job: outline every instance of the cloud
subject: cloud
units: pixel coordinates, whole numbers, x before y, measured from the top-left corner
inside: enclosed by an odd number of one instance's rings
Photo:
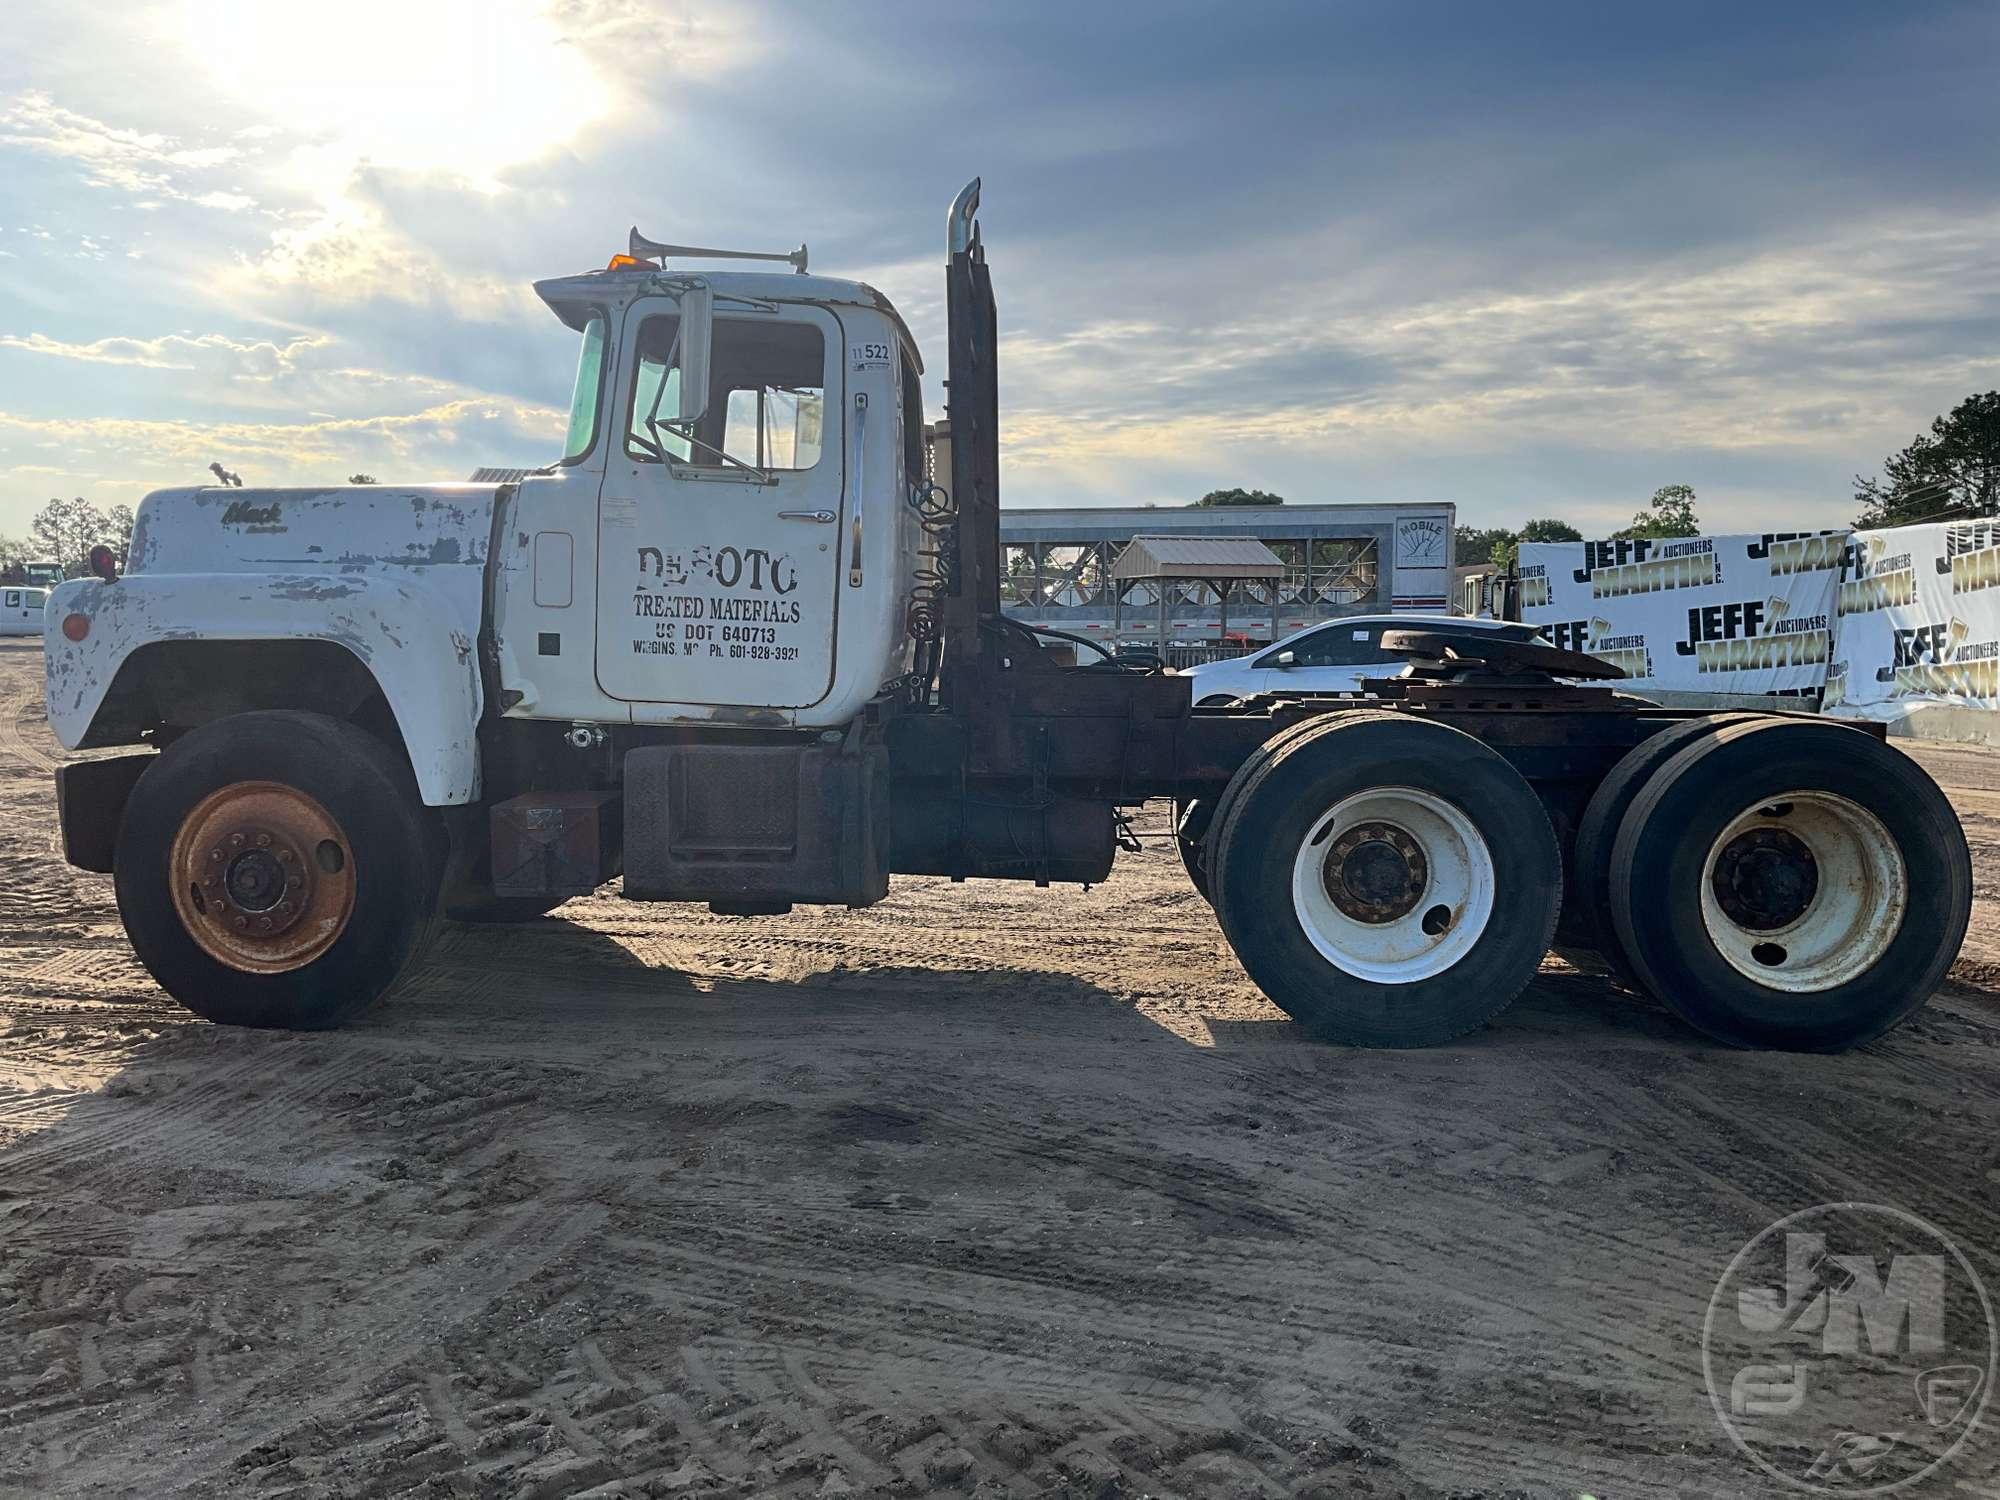
[[[116,126],[60,105],[44,92],[32,89],[17,96],[0,111],[0,146],[12,146],[75,163],[89,186],[201,201],[183,186],[190,176],[238,161],[243,151],[233,146],[189,147],[171,135]]]
[[[100,417],[37,418],[0,410],[0,467],[15,470],[8,457],[18,451],[37,455],[19,471],[64,475],[57,487],[88,493],[100,503],[134,500],[154,487],[208,482],[201,476],[209,461],[220,460],[255,486],[327,482],[361,469],[394,479],[461,480],[477,466],[549,462],[559,446],[565,414],[553,408],[494,398],[465,398],[398,415],[283,422],[134,421]],[[63,462],[51,465],[48,453],[60,453]]]
[[[1820,449],[1857,431],[1888,434],[1920,421],[1928,391],[1972,388],[1994,376],[1993,336],[2000,327],[2000,266],[1990,254],[2000,215],[1861,223],[1834,237],[1646,268],[1606,267],[1595,279],[1426,299],[1418,288],[1352,290],[1295,277],[1245,292],[1239,316],[1194,330],[1119,314],[1129,301],[1114,295],[1103,319],[1002,341],[1010,408],[1002,417],[1007,455],[1031,486],[1053,485],[1064,472],[1100,475],[1123,463],[1194,467],[1223,449],[1259,452],[1264,459],[1536,444],[1632,451],[1696,447],[1712,452]]]
[[[59,358],[94,363],[180,371],[210,369],[241,377],[268,379],[299,368],[308,356],[329,347],[335,341],[325,336],[295,338],[282,345],[267,341],[243,343],[217,333],[192,337],[176,334],[150,339],[111,337],[87,343],[66,343],[36,332],[25,336],[0,335],[0,348],[15,348]]]
[[[81,411],[220,434],[496,401],[537,409],[564,392],[575,343],[531,298],[531,279],[601,264],[631,222],[664,239],[766,247],[811,241],[815,270],[864,276],[895,298],[925,345],[932,414],[944,395],[941,209],[964,178],[980,171],[1000,306],[1005,494],[1010,505],[1174,501],[1240,482],[1311,500],[1454,499],[1481,521],[1552,512],[1624,520],[1658,484],[1681,479],[1776,528],[1844,517],[1848,482],[1969,390],[2000,384],[2000,290],[1988,248],[2000,223],[2000,105],[1989,76],[2000,16],[1992,7],[1725,7],[1695,13],[1553,3],[1518,7],[1163,4],[1138,27],[1120,10],[1042,1],[908,17],[762,0],[359,1],[330,9],[229,0],[162,0],[132,29],[48,1],[18,8],[0,64],[1,408],[38,422]],[[0,530],[29,482],[12,461],[46,459],[18,429],[0,460]],[[107,484],[127,482],[117,448],[102,462]],[[181,341],[96,335],[175,328]],[[376,19],[400,47],[371,54]]]

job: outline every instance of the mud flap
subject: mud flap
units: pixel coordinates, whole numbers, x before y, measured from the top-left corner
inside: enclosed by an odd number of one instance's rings
[[[117,840],[126,804],[140,776],[158,757],[153,751],[75,762],[59,766],[55,772],[59,819],[65,860],[75,867],[98,873],[112,873]]]

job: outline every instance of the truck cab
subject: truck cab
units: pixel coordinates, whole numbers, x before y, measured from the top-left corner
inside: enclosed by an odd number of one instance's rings
[[[580,339],[563,457],[510,495],[495,551],[493,623],[505,717],[585,723],[841,726],[909,663],[902,604],[913,536],[906,496],[925,480],[920,354],[888,299],[861,283],[797,274],[724,273],[692,277],[640,265],[541,282],[536,291]]]

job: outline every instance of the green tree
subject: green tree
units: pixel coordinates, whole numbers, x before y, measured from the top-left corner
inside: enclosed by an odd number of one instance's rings
[[[1558,518],[1534,518],[1525,523],[1518,538],[1522,542],[1571,542],[1584,540],[1583,534],[1575,527]]]
[[[104,514],[104,526],[100,539],[113,547],[121,573],[128,562],[133,531],[136,517],[132,507],[122,504],[113,504]]]
[[[1506,540],[1495,542],[1490,555],[1491,561],[1502,569],[1515,564],[1520,544],[1535,542],[1567,542],[1584,540],[1582,533],[1570,524],[1557,518],[1535,518],[1526,522],[1518,534],[1508,533]]]
[[[1690,537],[1700,535],[1700,526],[1694,509],[1696,494],[1692,487],[1684,484],[1662,486],[1654,494],[1647,509],[1636,514],[1632,524],[1613,533],[1614,538],[1659,538]]]
[[[31,521],[31,536],[41,558],[60,563],[68,576],[81,576],[89,550],[99,540],[105,525],[105,517],[83,496],[68,500],[53,497]]]
[[[353,485],[373,485],[379,482],[375,477],[366,473],[357,473],[349,476],[348,482]]]
[[[26,543],[16,538],[0,535],[0,583],[20,583],[25,581],[24,567],[30,556],[30,550]]]
[[[82,576],[87,570],[90,549],[102,542],[111,546],[123,567],[127,557],[134,520],[133,508],[120,504],[101,511],[82,496],[67,500],[51,499],[31,521],[32,548],[35,559],[59,562],[69,577]]]
[[[1877,528],[1954,515],[1991,516],[2000,510],[2000,390],[1970,395],[1932,423],[1929,435],[1919,434],[1908,446],[1885,459],[1882,478],[1856,476],[1855,498],[1863,508],[1855,523],[1858,527]]]
[[[1282,497],[1262,490],[1247,490],[1240,488],[1210,491],[1189,508],[1268,506],[1277,506],[1285,503]]]
[[[1482,528],[1460,524],[1454,530],[1454,564],[1458,566],[1473,566],[1483,564],[1499,556],[1503,548],[1511,546],[1518,539],[1516,531],[1503,527]]]

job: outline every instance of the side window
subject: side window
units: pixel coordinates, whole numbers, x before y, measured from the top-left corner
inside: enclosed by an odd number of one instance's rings
[[[711,356],[717,393],[727,392],[721,447],[729,458],[764,469],[794,471],[812,469],[821,459],[824,400],[825,344],[819,329],[804,324],[717,319]]]
[[[575,463],[587,456],[595,446],[606,344],[606,321],[602,313],[593,311],[588,315],[580,347],[578,368],[573,390],[563,463]]]
[[[667,314],[648,317],[641,326],[637,346],[636,370],[625,449],[628,456],[643,462],[689,462],[693,448],[685,438],[657,424],[663,418],[677,408],[679,385],[678,350],[679,316]]]
[[[18,590],[8,590],[4,596],[4,601],[0,603],[0,607],[13,608],[19,608],[22,604],[22,593]]]
[[[680,319],[671,313],[648,317],[640,329],[626,453],[641,462],[671,462],[699,467],[751,466],[767,470],[792,471],[811,469],[820,461],[823,440],[825,344],[819,329],[807,325],[743,319],[716,319],[712,338],[710,398],[706,414],[691,434],[674,431],[667,421],[678,403],[680,373],[677,343]]]
[[[1317,632],[1293,648],[1298,664],[1302,666],[1346,666],[1387,659],[1376,644],[1378,633],[1374,627],[1345,625],[1337,622]]]

